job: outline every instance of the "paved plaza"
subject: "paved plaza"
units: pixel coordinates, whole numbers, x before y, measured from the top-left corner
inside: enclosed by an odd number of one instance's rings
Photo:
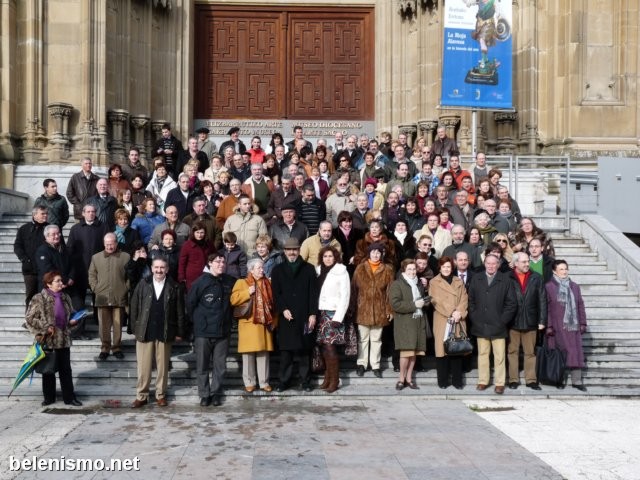
[[[181,401],[164,408],[151,405],[139,410],[87,401],[78,409],[58,407],[44,410],[36,400],[2,401],[0,407],[0,479],[64,478],[227,479],[560,479],[640,479],[640,400],[593,399],[538,399],[469,397],[462,400],[446,400],[421,397],[338,398],[251,398],[231,397],[219,408],[203,408]],[[111,458],[140,469],[118,472],[32,472],[9,470],[24,459],[102,460],[110,466]]]

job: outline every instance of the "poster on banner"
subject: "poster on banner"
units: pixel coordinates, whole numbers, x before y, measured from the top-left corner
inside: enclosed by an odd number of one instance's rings
[[[441,106],[466,107],[477,109],[512,109],[512,0],[448,0],[445,4],[444,21],[443,63],[441,101]]]

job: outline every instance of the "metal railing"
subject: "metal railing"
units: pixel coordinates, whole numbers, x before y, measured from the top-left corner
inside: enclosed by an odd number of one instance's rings
[[[581,213],[596,213],[598,198],[598,166],[597,159],[578,159],[567,156],[501,155],[487,155],[487,165],[489,169],[500,168],[502,175],[501,183],[507,186],[511,195],[520,205],[523,215],[539,215],[562,216],[565,230],[569,228],[571,217]],[[475,161],[472,156],[461,155],[463,168],[470,168]]]

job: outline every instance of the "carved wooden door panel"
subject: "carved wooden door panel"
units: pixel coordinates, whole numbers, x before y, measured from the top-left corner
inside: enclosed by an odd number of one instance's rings
[[[289,20],[289,77],[287,112],[288,118],[368,118],[373,116],[373,43],[368,41],[369,16],[360,13],[316,15],[312,17],[305,13],[291,13]]]
[[[280,118],[284,109],[284,68],[283,15],[279,12],[259,12],[239,18],[237,12],[220,11],[206,19],[200,16],[196,47],[196,84],[195,113],[201,118]],[[201,58],[199,52],[203,53]]]
[[[372,9],[346,9],[338,15],[315,9],[290,7],[288,11],[264,7],[256,7],[251,11],[209,4],[196,6],[196,20],[194,78],[194,113],[196,118],[229,118],[372,119],[374,81],[372,15]]]

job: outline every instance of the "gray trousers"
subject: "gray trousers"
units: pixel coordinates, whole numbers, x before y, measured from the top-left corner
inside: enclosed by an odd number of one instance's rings
[[[196,357],[196,369],[198,392],[200,398],[204,398],[208,397],[212,394],[221,394],[223,381],[226,371],[226,362],[229,344],[229,338],[214,338],[196,337],[194,340],[194,345]],[[209,375],[213,362],[213,372],[210,384]]]

